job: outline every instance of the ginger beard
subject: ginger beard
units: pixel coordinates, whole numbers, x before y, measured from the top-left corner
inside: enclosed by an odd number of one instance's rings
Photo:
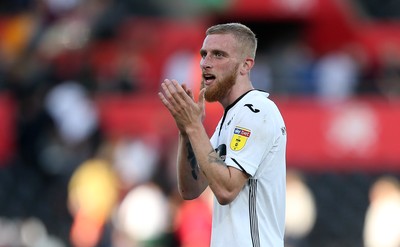
[[[229,74],[220,79],[216,79],[211,85],[206,87],[204,81],[204,77],[202,80],[201,84],[201,88],[207,87],[205,92],[204,97],[207,102],[214,102],[222,100],[227,94],[235,84],[237,79],[238,71],[239,64],[236,64],[232,71],[228,73]]]

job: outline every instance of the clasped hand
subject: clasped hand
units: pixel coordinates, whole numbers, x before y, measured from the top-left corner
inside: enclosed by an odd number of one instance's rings
[[[161,90],[158,94],[162,102],[166,107],[174,118],[176,123],[179,130],[182,134],[186,134],[187,128],[195,124],[201,123],[205,116],[205,112],[204,95],[205,89],[202,89],[199,94],[199,98],[198,102],[195,102],[192,91],[187,88],[185,84],[181,85],[175,80],[165,79],[161,86]]]

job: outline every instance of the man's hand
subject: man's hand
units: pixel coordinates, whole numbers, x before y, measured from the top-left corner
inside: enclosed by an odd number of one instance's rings
[[[161,84],[162,92],[157,93],[159,96],[162,102],[167,108],[175,120],[178,128],[181,134],[186,134],[186,128],[196,123],[201,123],[205,116],[204,93],[205,89],[201,89],[199,96],[199,101],[195,102],[192,91],[185,86],[187,85],[181,85],[175,80],[171,80],[167,79]]]

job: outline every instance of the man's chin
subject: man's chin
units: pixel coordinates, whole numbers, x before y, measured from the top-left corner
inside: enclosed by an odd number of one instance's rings
[[[211,103],[219,101],[215,99],[205,98],[205,101]]]
[[[204,97],[205,101],[208,102],[215,102],[216,100],[215,99],[210,97],[209,95],[205,94]]]
[[[206,101],[209,102],[216,102],[220,100],[223,96],[223,95],[219,94],[221,93],[206,90],[205,94],[204,96]]]

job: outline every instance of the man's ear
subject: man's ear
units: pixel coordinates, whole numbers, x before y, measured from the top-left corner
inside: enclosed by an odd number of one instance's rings
[[[249,58],[246,58],[244,62],[243,62],[241,67],[240,72],[242,75],[248,74],[254,65],[255,62],[253,58],[247,57]]]

